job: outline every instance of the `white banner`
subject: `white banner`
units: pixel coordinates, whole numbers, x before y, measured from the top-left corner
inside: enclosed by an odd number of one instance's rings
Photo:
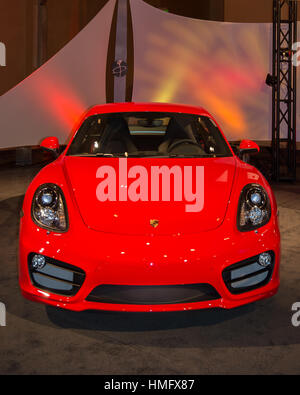
[[[106,102],[106,93],[105,89],[107,51],[115,0],[110,0],[88,25],[60,51],[45,64],[14,88],[0,97],[0,148],[33,145],[37,145],[44,138],[48,136],[57,136],[61,144],[65,143],[77,119],[88,107]]]
[[[257,140],[271,140],[272,102],[272,89],[265,84],[266,75],[272,72],[272,23],[226,23],[200,20],[174,15],[157,9],[140,0],[131,0],[135,55],[133,95],[133,101],[145,101],[172,102],[202,106],[213,115],[221,126],[226,136],[231,140],[239,140],[246,138]],[[297,114],[298,130],[300,125],[300,113]],[[300,90],[299,77],[298,86]]]

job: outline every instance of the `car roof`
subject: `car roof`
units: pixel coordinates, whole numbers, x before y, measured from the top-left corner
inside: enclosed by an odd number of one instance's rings
[[[125,103],[110,103],[101,105],[97,105],[92,107],[86,112],[85,117],[88,117],[94,115],[106,113],[123,112],[164,112],[185,113],[201,115],[211,116],[206,110],[201,107],[185,105],[181,104],[161,103],[156,102],[154,103],[143,103],[127,102]]]

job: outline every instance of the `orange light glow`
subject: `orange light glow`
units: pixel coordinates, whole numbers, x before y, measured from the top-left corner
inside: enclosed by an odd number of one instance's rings
[[[72,129],[83,113],[86,109],[86,107],[77,94],[73,91],[71,86],[61,79],[56,74],[55,79],[46,78],[45,73],[37,82],[31,85],[31,94],[34,93],[34,98],[46,113],[49,113],[51,117],[57,120],[66,132],[68,135]]]
[[[271,24],[237,24],[203,21],[159,12],[154,8],[144,3],[139,5],[138,11],[133,11],[133,16],[135,47],[142,50],[135,52],[135,74],[133,100],[138,101],[170,102],[197,105],[205,108],[217,119],[228,138],[233,139],[251,138],[258,139],[262,136],[266,136],[268,131],[271,107],[271,97],[269,89],[264,83],[265,77],[271,66]]]

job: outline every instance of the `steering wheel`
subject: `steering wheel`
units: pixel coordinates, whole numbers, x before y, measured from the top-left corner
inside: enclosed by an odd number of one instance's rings
[[[176,141],[169,146],[168,148],[168,152],[170,152],[179,145],[185,144],[189,144],[192,145],[197,146],[198,149],[202,152],[203,150],[199,147],[198,143],[197,143],[190,139],[182,139],[178,141]]]

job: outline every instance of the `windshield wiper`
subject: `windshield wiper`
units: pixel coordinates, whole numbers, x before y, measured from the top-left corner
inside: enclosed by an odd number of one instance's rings
[[[68,156],[79,157],[114,157],[114,155],[109,153],[94,153],[96,154],[88,153],[82,153],[78,154],[73,154]]]
[[[205,155],[201,155],[193,154],[195,155],[179,154],[171,154],[155,153],[149,154],[142,152],[138,153],[129,153],[125,152],[123,153],[119,153],[115,154],[109,153],[93,153],[95,154],[90,153],[74,154],[69,156],[80,157],[109,157],[114,158],[123,157],[128,158],[126,157],[135,158],[168,158],[198,158],[209,157],[213,157],[215,156]]]
[[[171,158],[204,158],[209,157],[209,155],[189,154],[169,154],[168,157]]]
[[[99,157],[113,157],[116,155],[109,153],[97,153],[95,154],[94,155],[94,156]]]
[[[161,157],[168,157],[167,155],[160,153],[155,153],[149,154],[141,152],[142,153],[133,153],[126,155],[129,157],[140,157],[144,158]]]

